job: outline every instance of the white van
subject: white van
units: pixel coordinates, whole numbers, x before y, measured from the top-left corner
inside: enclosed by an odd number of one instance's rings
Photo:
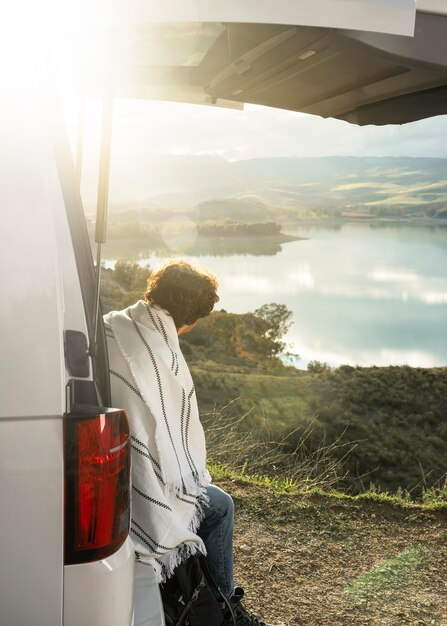
[[[2,506],[0,541],[0,624],[7,626],[129,626],[133,623],[134,551],[128,535],[130,510],[130,459],[129,428],[125,413],[111,407],[106,350],[95,281],[95,271],[86,228],[77,175],[62,118],[44,76],[46,58],[28,54],[20,59],[23,41],[13,35],[1,51],[2,75],[0,130],[1,179],[0,276],[1,297],[0,442],[0,495]],[[400,123],[447,112],[447,10],[434,1],[420,0],[417,13],[412,0],[307,0],[202,2],[140,3],[140,13],[114,26],[124,33],[124,56],[116,55],[112,74],[115,96],[165,99],[232,106],[250,102],[336,117],[357,123]],[[176,49],[163,58],[163,49],[154,45],[166,36]],[[93,74],[86,77],[87,94],[98,91]],[[153,626],[162,625],[161,614],[153,618]]]
[[[133,610],[134,550],[128,535],[130,508],[130,446],[128,421],[125,413],[110,407],[104,337],[99,325],[96,360],[92,359],[95,275],[76,175],[65,131],[55,109],[49,114],[47,94],[39,93],[36,83],[32,99],[28,90],[14,83],[21,66],[15,66],[10,85],[3,83],[1,114],[1,176],[0,281],[2,294],[1,321],[0,420],[0,496],[2,500],[0,575],[0,623],[5,626],[101,625],[131,626]]]

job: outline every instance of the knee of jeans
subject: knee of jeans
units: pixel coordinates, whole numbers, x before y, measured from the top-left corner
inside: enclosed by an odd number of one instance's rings
[[[226,496],[227,496],[225,502],[226,506],[226,510],[227,514],[233,516],[234,514],[234,504],[233,500],[231,496],[225,492]]]
[[[227,493],[220,489],[219,490],[213,491],[213,495],[210,499],[210,507],[216,510],[220,511],[223,516],[234,516],[234,505],[232,497]]]

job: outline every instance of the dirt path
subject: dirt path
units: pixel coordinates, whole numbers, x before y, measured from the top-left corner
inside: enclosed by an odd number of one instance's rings
[[[236,506],[235,554],[237,583],[245,588],[248,607],[271,626],[447,626],[447,513],[398,508],[383,504],[347,502],[322,498],[304,498],[299,496],[270,494],[264,490],[250,485],[221,481],[219,485],[233,495]]]

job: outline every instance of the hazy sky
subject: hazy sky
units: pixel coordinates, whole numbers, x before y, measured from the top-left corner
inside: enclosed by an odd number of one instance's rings
[[[113,139],[114,158],[125,161],[160,153],[183,154],[211,154],[233,160],[272,156],[320,156],[324,155],[385,156],[412,156],[447,157],[447,116],[441,116],[404,125],[379,127],[372,126],[360,127],[341,121],[247,104],[243,111],[202,106],[162,102],[119,100],[115,104]],[[97,155],[97,145],[100,109],[97,102],[91,100],[87,112],[87,124],[86,151]]]

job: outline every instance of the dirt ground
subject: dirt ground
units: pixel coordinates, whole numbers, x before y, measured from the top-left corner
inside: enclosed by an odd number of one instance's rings
[[[406,509],[383,504],[334,500],[329,498],[271,494],[264,489],[234,482],[220,481],[220,485],[232,495],[236,504],[235,547],[236,583],[245,588],[247,607],[270,626],[447,626],[447,512],[432,512],[420,509]]]

